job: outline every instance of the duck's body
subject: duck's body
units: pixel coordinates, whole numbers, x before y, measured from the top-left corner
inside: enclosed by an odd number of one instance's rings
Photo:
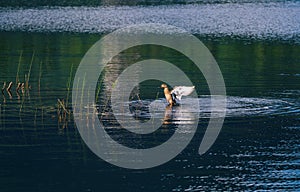
[[[161,87],[162,88],[164,89],[164,94],[167,101],[171,106],[175,104],[176,104],[176,99],[181,100],[182,96],[187,96],[191,94],[195,89],[195,86],[177,86],[171,91],[170,92],[166,84],[162,84]]]
[[[176,102],[174,98],[173,98],[171,93],[168,88],[166,84],[162,84],[161,87],[162,88],[164,89],[164,94],[166,99],[170,106],[171,104],[171,106],[175,104],[176,104]]]

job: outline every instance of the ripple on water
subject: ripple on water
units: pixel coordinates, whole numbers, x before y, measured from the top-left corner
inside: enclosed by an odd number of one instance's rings
[[[295,99],[288,98],[286,99],[262,98],[246,97],[231,96],[227,96],[227,102],[226,117],[251,117],[262,116],[279,115],[300,114],[300,106],[299,102]],[[199,112],[200,118],[210,118],[211,112],[215,116],[219,115],[219,111],[211,111],[211,100],[210,96],[201,96],[200,98],[196,98],[199,100],[200,107],[200,111],[196,111],[196,107],[190,105],[190,101],[196,99],[194,98],[186,98],[181,101],[181,105],[189,105],[185,109],[189,108],[189,111],[181,111],[181,107],[176,107],[171,111],[173,116],[174,120],[178,122],[186,120],[187,119],[179,119],[185,117],[181,115],[184,113],[195,114]],[[164,107],[157,108],[157,111],[151,114],[149,111],[149,107],[151,102],[150,100],[143,100],[139,101],[134,101],[130,103],[131,114],[130,115],[134,114],[135,118],[150,119],[153,114],[155,119],[160,117],[157,114],[162,114],[167,111]],[[166,104],[162,98],[160,101],[161,105],[165,106]]]
[[[229,96],[227,101],[227,115],[228,117],[259,116],[278,115],[282,115],[295,113],[299,113],[299,106],[296,102],[296,100],[288,99],[284,100],[284,99],[262,98],[255,98],[235,97],[231,97]]]

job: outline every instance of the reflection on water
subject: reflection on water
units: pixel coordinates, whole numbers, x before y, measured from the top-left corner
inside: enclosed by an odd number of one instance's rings
[[[139,148],[156,146],[170,138],[178,126],[187,125],[194,120],[195,112],[199,112],[198,127],[194,138],[185,150],[173,160],[162,166],[151,169],[136,171],[121,169],[104,162],[92,153],[85,145],[75,127],[72,117],[67,118],[67,126],[60,123],[58,112],[58,98],[69,111],[71,102],[68,98],[68,79],[74,76],[74,72],[85,52],[101,36],[86,34],[75,34],[9,33],[1,32],[0,47],[0,83],[15,81],[21,50],[23,50],[19,74],[21,80],[27,74],[33,51],[35,54],[29,83],[31,86],[30,95],[17,95],[12,88],[12,98],[6,93],[0,95],[0,177],[1,191],[158,191],[224,191],[263,190],[272,191],[285,190],[296,191],[300,189],[299,178],[300,115],[299,90],[299,69],[299,45],[278,41],[247,41],[222,38],[211,40],[201,37],[220,65],[227,87],[228,99],[225,123],[216,142],[210,150],[202,156],[198,156],[198,149],[208,122],[210,98],[205,79],[195,73],[191,63],[174,51],[154,46],[134,48],[114,59],[99,80],[99,95],[96,94],[99,119],[107,126],[106,130],[113,139],[132,147]],[[193,111],[193,106],[189,106],[188,112],[180,107],[169,108],[159,87],[162,82],[143,82],[132,94],[131,100],[126,105],[132,110],[124,117],[142,122],[147,121],[152,117],[159,118],[163,126],[151,135],[141,136],[124,132],[113,118],[109,100],[112,83],[121,71],[131,63],[154,56],[176,64],[185,62],[183,69],[195,85],[200,96],[196,98],[187,97],[182,100],[181,106],[188,105],[192,99],[199,101],[199,111]],[[150,104],[156,99],[162,104],[151,113]],[[59,114],[64,113],[62,105]]]
[[[14,7],[28,7],[51,6],[102,6],[123,5],[127,5],[131,6],[140,5],[161,5],[184,4],[207,4],[232,3],[257,3],[257,0],[160,0],[162,1],[154,0],[99,0],[88,0],[90,1],[81,0],[73,1],[75,0],[55,1],[47,0],[41,1],[33,0],[29,2],[29,1],[24,0],[21,0],[17,1],[0,1],[0,6],[2,6],[7,7],[5,6]],[[274,2],[274,0],[262,0],[259,2],[270,3]],[[276,2],[284,2],[284,0],[276,0]]]
[[[300,111],[300,104],[298,98],[300,95],[299,93],[293,95],[294,99],[288,98],[283,99],[269,98],[252,98],[232,96],[227,96],[227,101],[226,118],[245,117],[277,115],[281,115],[298,114]],[[188,119],[193,116],[191,113],[199,113],[201,118],[210,118],[212,112],[214,117],[218,116],[218,111],[212,111],[210,107],[211,100],[210,96],[200,96],[200,98],[186,98],[181,101],[181,105],[187,106],[187,110],[185,111],[179,107],[174,107],[166,106],[165,111],[165,119],[170,120],[171,118],[174,122],[181,123]],[[148,100],[143,101],[133,101],[130,105],[131,112],[134,116],[136,118],[141,120],[146,119],[146,120],[157,113],[158,115],[160,111],[156,111],[155,114],[151,114],[149,111],[149,106],[152,102]],[[199,107],[189,103],[195,102],[192,100],[198,100],[199,104]],[[187,117],[187,119],[179,115],[180,114],[185,114]],[[161,100],[162,106],[167,104]],[[200,108],[200,111],[197,110]]]
[[[55,7],[53,8],[43,7],[27,9],[0,9],[0,29],[7,31],[21,31],[48,32],[65,32],[98,33],[106,33],[124,26],[145,23],[156,23],[173,25],[177,27],[182,28],[194,34],[218,36],[239,36],[251,38],[268,39],[280,38],[293,40],[299,43],[299,39],[300,29],[299,30],[300,5],[300,1],[288,1],[284,2],[278,2],[269,3],[253,3],[238,4],[240,3],[210,4],[171,5],[149,6],[117,6],[107,7],[103,6],[97,7]]]
[[[129,116],[133,116],[134,118],[139,120],[143,122],[148,121],[152,118],[157,118],[161,120],[162,124],[166,124],[164,125],[171,124],[193,124],[196,119],[198,121],[200,110],[199,112],[199,107],[195,106],[194,104],[200,102],[196,99],[190,103],[182,103],[181,105],[175,106],[168,106],[164,99],[154,101],[146,100],[132,101],[129,105],[130,110],[131,114],[129,114]],[[150,106],[154,104],[155,102],[155,106]],[[152,108],[154,107],[155,109]]]

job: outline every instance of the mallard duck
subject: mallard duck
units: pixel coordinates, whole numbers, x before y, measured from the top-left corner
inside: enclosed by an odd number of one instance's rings
[[[182,96],[187,96],[191,94],[195,89],[195,86],[175,86],[173,90],[171,91],[170,92],[166,84],[162,84],[161,87],[162,88],[164,89],[164,94],[167,101],[171,106],[175,104],[176,104],[176,100],[181,100]]]

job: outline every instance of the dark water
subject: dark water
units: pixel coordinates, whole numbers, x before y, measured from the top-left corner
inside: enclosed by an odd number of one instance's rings
[[[228,110],[222,130],[215,144],[206,154],[200,157],[197,151],[207,123],[208,103],[206,83],[194,75],[192,70],[188,75],[194,80],[200,96],[201,109],[198,130],[193,140],[183,152],[170,162],[155,168],[143,170],[129,170],[116,167],[101,160],[86,147],[75,127],[72,116],[59,119],[57,99],[68,100],[68,80],[72,77],[83,55],[101,36],[84,34],[1,32],[1,81],[15,81],[21,53],[19,76],[21,81],[28,72],[33,55],[33,63],[29,82],[31,89],[19,98],[13,90],[11,99],[6,92],[1,98],[0,139],[1,191],[106,191],[212,191],[271,190],[295,191],[300,189],[299,172],[300,158],[299,154],[300,94],[299,88],[300,78],[299,57],[300,46],[280,41],[247,41],[222,38],[210,40],[203,37],[199,37],[212,52],[221,68],[227,86],[228,100]],[[107,70],[113,79],[130,60],[146,58],[157,52],[158,47],[144,47],[138,54],[133,49],[120,57],[120,63],[115,63]],[[157,81],[142,84],[140,96],[146,102],[156,97],[163,98],[162,92],[152,87],[157,87]],[[147,141],[157,145],[173,132],[172,127],[177,122],[171,120],[168,126],[155,135],[156,140]],[[176,63],[177,56],[163,51],[159,56]],[[98,104],[103,105],[101,98],[110,93],[102,92]],[[110,133],[118,138],[119,132],[112,129]],[[133,138],[121,137],[125,143]]]
[[[299,2],[293,1],[288,3],[244,4],[227,4],[183,5],[148,7],[106,7],[86,8],[63,7],[30,9],[1,9],[0,69],[0,86],[5,82],[14,82],[11,96],[5,91],[0,97],[0,191],[300,191],[300,89]],[[183,102],[187,102],[191,99],[199,100],[200,105],[198,129],[190,144],[175,158],[162,166],[141,170],[128,170],[111,165],[94,155],[80,137],[72,116],[64,111],[58,101],[65,102],[67,111],[71,110],[71,91],[73,77],[82,58],[89,48],[103,36],[98,33],[105,33],[121,26],[127,24],[139,23],[143,21],[173,24],[195,33],[211,52],[219,65],[225,80],[227,95],[227,112],[222,130],[214,145],[202,157],[197,152],[206,128],[210,112],[209,91],[204,77],[195,72],[193,64],[177,52],[163,47],[149,45],[129,49],[113,59],[99,79],[99,92],[96,96],[99,118],[108,127],[106,131],[120,143],[139,148],[156,146],[167,140],[174,132],[178,124],[189,124],[188,113],[183,113],[187,119],[178,118],[176,109],[171,111],[172,115],[161,128],[149,137],[137,137],[122,131],[116,123],[111,113],[109,98],[110,90],[116,77],[131,63],[155,57],[175,64],[185,63],[183,69],[196,87],[198,98],[186,98]],[[147,81],[142,83],[138,89],[133,91],[130,104],[134,109],[130,115],[141,121],[149,119],[148,104],[156,98],[164,102],[162,90],[158,88],[161,82],[155,81]],[[29,89],[18,95],[15,91],[17,79],[25,83],[25,74],[29,79]],[[117,12],[117,18],[128,18],[120,21],[110,15]],[[212,10],[210,17],[201,17],[207,13]],[[183,14],[171,14],[180,10]],[[265,16],[263,20],[256,20],[261,16]],[[231,17],[221,17],[222,13]],[[94,14],[94,18],[86,17]]]

